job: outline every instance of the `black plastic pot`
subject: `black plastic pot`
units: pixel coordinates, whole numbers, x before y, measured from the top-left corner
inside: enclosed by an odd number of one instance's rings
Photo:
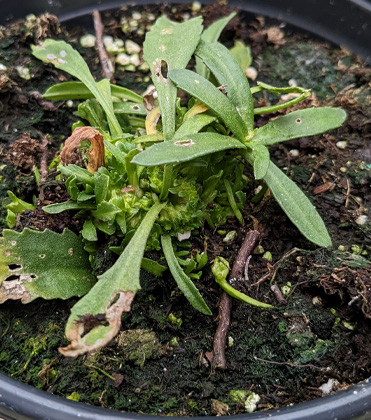
[[[362,56],[367,62],[371,64],[371,2],[366,0],[232,0],[228,4],[246,11],[263,15],[280,20],[321,37],[338,45],[344,46],[353,52]],[[40,420],[44,419],[57,420],[113,420],[124,419],[143,420],[154,419],[155,417],[104,409],[70,401],[35,389],[0,374],[0,420]],[[371,420],[371,380],[357,384],[344,391],[306,403],[271,411],[228,417],[232,419],[255,420],[259,419],[286,420]],[[19,0],[15,2],[0,0],[0,24],[5,24],[8,19],[20,18],[30,13],[39,14],[47,11],[56,14],[62,22],[87,14],[96,8],[102,10],[120,6],[125,2],[98,0]],[[157,3],[150,0],[137,0],[137,4]],[[179,0],[175,3],[183,2]]]

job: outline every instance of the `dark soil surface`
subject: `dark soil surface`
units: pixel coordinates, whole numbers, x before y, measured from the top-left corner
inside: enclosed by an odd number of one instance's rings
[[[292,82],[312,90],[313,95],[297,107],[328,105],[344,107],[348,114],[347,122],[340,128],[319,136],[291,141],[271,148],[271,157],[309,196],[326,223],[333,241],[333,248],[320,250],[301,236],[269,194],[256,204],[251,201],[255,194],[251,173],[247,172],[250,181],[247,204],[244,210],[245,226],[242,230],[233,219],[215,233],[203,228],[189,245],[192,253],[207,250],[209,260],[220,254],[232,263],[247,231],[256,228],[261,232],[260,241],[249,263],[244,289],[250,296],[276,306],[273,310],[254,308],[237,300],[233,301],[232,321],[226,353],[227,370],[213,370],[209,358],[217,325],[218,304],[221,292],[208,271],[196,283],[215,316],[208,317],[194,311],[169,277],[155,278],[143,273],[141,292],[137,295],[131,313],[124,315],[121,338],[102,350],[76,359],[66,359],[58,353],[58,347],[66,345],[64,326],[74,301],[35,301],[27,305],[16,302],[4,303],[0,310],[0,370],[10,376],[51,393],[94,405],[126,411],[167,415],[201,415],[245,413],[245,400],[251,391],[259,396],[258,411],[294,404],[323,396],[321,386],[333,380],[332,392],[371,377],[371,270],[369,259],[371,248],[371,226],[369,222],[371,165],[370,130],[371,120],[370,95],[371,70],[349,52],[292,32],[288,27],[266,25],[264,19],[237,15],[222,36],[222,41],[230,46],[234,38],[242,39],[251,47],[258,79],[273,85],[285,86]],[[7,204],[6,191],[10,190],[29,203],[35,196],[39,206],[34,212],[26,212],[18,218],[16,228],[50,229],[60,232],[66,227],[78,232],[82,224],[71,211],[56,218],[42,212],[41,205],[66,199],[65,188],[49,176],[41,192],[37,188],[33,171],[35,164],[39,169],[51,161],[70,132],[77,104],[47,102],[39,95],[50,85],[69,79],[65,74],[43,64],[30,55],[30,45],[48,37],[68,40],[83,54],[96,78],[103,77],[95,48],[82,48],[79,42],[83,30],[61,28],[55,17],[46,15],[0,28],[0,63],[7,68],[0,71],[0,100],[1,178],[0,193],[3,204]],[[144,40],[142,32],[152,20],[150,14],[158,11],[137,8],[103,15],[106,34],[126,40],[127,36],[139,44]],[[206,25],[231,11],[226,6],[210,7],[196,12],[183,6],[176,9],[164,8],[168,15],[177,20],[202,12]],[[148,75],[137,69],[125,73],[116,68],[115,81],[142,94]],[[96,270],[113,262],[114,257],[104,248]],[[270,288],[277,284],[287,302],[279,305]],[[133,11],[142,13],[136,26],[129,26]],[[257,99],[261,107],[276,99],[268,95]],[[238,232],[231,243],[222,241],[229,230]],[[268,114],[257,118],[258,127],[275,115]],[[20,66],[29,70],[30,79],[22,78]],[[6,227],[4,206],[0,213],[2,227]],[[120,29],[123,24],[127,26],[126,34]],[[122,16],[129,16],[128,20],[121,22]]]

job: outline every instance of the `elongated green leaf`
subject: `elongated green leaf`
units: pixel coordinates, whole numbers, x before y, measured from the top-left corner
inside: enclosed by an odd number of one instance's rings
[[[144,166],[154,166],[163,164],[184,162],[219,151],[238,148],[243,149],[246,147],[240,142],[233,138],[215,133],[206,133],[201,133],[193,134],[183,138],[156,144],[135,156],[132,160],[133,163]]]
[[[326,108],[311,108],[295,111],[271,121],[262,127],[258,129],[251,142],[267,145],[272,145],[281,142],[297,138],[319,134],[331,129],[334,129],[342,125],[346,118],[346,112],[339,108],[324,107]]]
[[[95,279],[91,271],[88,254],[84,251],[82,240],[66,228],[61,235],[45,229],[43,232],[35,231],[25,228],[21,233],[11,230],[3,230],[3,236],[0,240],[0,304],[9,299],[21,299],[23,303],[27,303],[39,297],[46,299],[67,299],[73,296],[81,296],[87,293],[95,283]]]
[[[51,39],[45,39],[41,45],[31,45],[33,55],[37,58],[47,63],[51,63],[57,68],[67,72],[85,84],[85,85],[100,103],[106,113],[111,132],[114,137],[119,137],[122,133],[122,129],[115,116],[112,109],[112,102],[107,99],[107,95],[103,94],[92,76],[86,63],[79,53],[75,50],[67,43],[63,41],[58,41]]]
[[[133,102],[115,102],[113,105],[114,112],[117,114],[129,114],[146,116],[147,114],[145,109],[143,105]]]
[[[246,125],[237,111],[236,108],[228,98],[209,81],[196,73],[185,69],[177,69],[169,71],[169,77],[177,86],[179,88],[198,99],[210,108],[225,124],[239,140],[243,141],[245,137]]]
[[[134,235],[114,265],[102,275],[98,277],[98,281],[88,294],[75,304],[72,310],[66,326],[66,336],[71,342],[69,346],[60,349],[61,353],[67,356],[74,357],[89,351],[102,347],[115,337],[121,327],[121,316],[123,311],[130,311],[131,303],[135,295],[140,288],[140,269],[147,240],[157,216],[167,203],[156,202],[147,213]],[[106,323],[99,323],[84,335],[85,325],[82,316],[92,316],[104,313]]]
[[[267,147],[263,145],[258,144],[253,148],[252,152],[254,160],[253,166],[254,170],[254,175],[255,179],[259,180],[264,178],[268,169],[270,162],[270,156],[269,151]]]
[[[91,91],[81,82],[65,82],[54,85],[48,88],[43,95],[43,97],[50,100],[89,99],[94,97]],[[110,84],[111,91],[111,95],[118,98],[125,99],[133,102],[141,104],[142,102],[142,97],[134,92],[126,88],[116,85]]]
[[[230,49],[231,54],[235,57],[241,68],[244,73],[246,74],[246,70],[251,66],[252,62],[251,50],[249,46],[245,45],[244,41],[238,40],[234,42],[234,46]]]
[[[71,210],[92,210],[96,209],[96,204],[83,202],[68,201],[66,202],[60,203],[56,203],[45,206],[42,208],[46,213],[51,214],[58,214],[64,211]]]
[[[228,200],[233,212],[238,220],[243,227],[244,223],[243,217],[237,205],[230,182],[226,179],[224,179],[224,184],[226,189]]]
[[[95,181],[94,180],[93,176],[89,171],[74,164],[68,164],[67,166],[59,165],[58,168],[65,176],[69,177],[72,175],[78,180],[86,184],[94,186]]]
[[[162,274],[169,268],[166,266],[162,265],[155,261],[151,259],[147,258],[142,258],[141,268],[154,275],[158,277],[162,276]]]
[[[227,97],[237,109],[244,122],[244,137],[253,129],[254,111],[253,101],[248,81],[237,60],[226,47],[219,43],[210,43],[201,41],[198,46],[195,53],[213,73],[220,85],[225,86],[224,90],[227,94]]]
[[[190,278],[186,275],[181,267],[178,262],[173,249],[170,235],[163,235],[161,238],[161,243],[164,254],[171,273],[179,288],[183,293],[187,299],[195,309],[206,315],[212,315],[211,311],[207,305],[196,287]]]
[[[233,18],[236,16],[236,12],[232,12],[231,14],[214,22],[205,29],[202,34],[201,37],[202,40],[208,42],[217,42],[223,30]],[[209,70],[207,68],[197,56],[196,58],[196,72],[205,78],[208,79],[209,74]]]
[[[332,242],[325,225],[321,217],[306,196],[296,184],[289,178],[272,162],[271,162],[264,178],[274,197],[292,222],[307,239],[316,244],[323,247],[331,246]]]
[[[197,114],[191,118],[185,120],[175,133],[174,139],[178,139],[191,134],[198,133],[200,130],[214,121],[217,117],[203,113],[201,114]]]
[[[202,18],[198,17],[182,23],[173,22],[165,17],[160,17],[147,34],[143,47],[143,57],[151,69],[152,79],[158,93],[158,99],[161,111],[165,142],[173,137],[175,129],[175,108],[177,93],[176,87],[171,82],[166,75],[171,69],[178,68],[182,69],[186,67],[200,39],[202,28]]]

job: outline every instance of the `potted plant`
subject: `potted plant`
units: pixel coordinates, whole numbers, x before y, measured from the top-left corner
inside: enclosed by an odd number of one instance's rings
[[[219,22],[201,36],[200,19],[192,19],[183,24],[174,24],[166,18],[160,18],[146,37],[144,57],[151,70],[156,92],[147,93],[143,107],[135,93],[122,88],[110,87],[109,81],[95,82],[79,54],[63,41],[46,40],[32,49],[35,56],[69,73],[82,82],[67,82],[51,87],[43,97],[57,99],[82,98],[87,100],[77,112],[95,128],[80,123],[66,142],[61,154],[59,169],[64,177],[71,200],[44,206],[43,210],[50,214],[58,214],[67,210],[79,210],[84,220],[81,231],[86,249],[96,261],[98,232],[125,238],[121,246],[111,247],[121,255],[110,269],[99,276],[99,282],[93,287],[87,261],[76,237],[66,232],[57,238],[56,234],[6,231],[3,242],[5,260],[14,275],[26,268],[27,281],[32,286],[24,288],[21,277],[12,283],[13,288],[5,298],[21,295],[23,301],[32,300],[38,296],[64,298],[75,295],[87,295],[73,307],[66,331],[70,344],[59,350],[65,355],[74,357],[97,349],[110,342],[119,331],[122,312],[130,310],[131,303],[139,288],[139,267],[158,275],[163,266],[151,260],[141,260],[145,249],[156,250],[160,244],[169,269],[178,286],[194,308],[204,314],[211,314],[209,307],[192,281],[204,264],[202,253],[185,263],[174,251],[174,235],[181,242],[190,231],[200,227],[198,219],[203,218],[213,227],[229,216],[235,216],[243,226],[244,221],[239,203],[243,203],[242,186],[246,181],[241,171],[241,160],[252,164],[255,180],[263,179],[273,195],[295,226],[312,242],[323,247],[330,246],[331,240],[320,217],[303,193],[270,161],[267,146],[339,127],[345,119],[345,112],[337,108],[317,108],[294,111],[254,130],[252,123],[253,115],[281,110],[309,96],[308,90],[295,86],[280,89],[264,83],[250,89],[237,61],[216,39],[228,19]],[[229,302],[228,294],[261,308],[271,308],[270,304],[256,301],[232,286],[232,280],[241,276],[241,267],[233,267],[230,282],[225,281],[229,271],[228,261],[215,254],[212,269],[216,282],[226,291],[221,298]],[[277,94],[296,94],[285,102],[276,105],[254,108],[251,94],[264,91]],[[30,210],[27,204],[10,193],[11,202],[8,206],[8,220],[11,224],[21,210]],[[256,245],[259,233],[254,229],[246,238],[239,255],[245,262]],[[224,368],[223,356],[218,353],[225,345],[214,341],[214,352],[207,357],[213,369]],[[125,122],[139,129],[143,126],[138,120],[125,118],[133,114],[145,117],[145,133],[135,130],[135,135],[121,130]],[[52,277],[43,273],[52,258],[57,258],[63,270],[62,279],[54,271]],[[177,87],[192,98],[182,107],[176,100]],[[80,151],[87,141],[93,145],[81,159],[88,159],[87,170],[82,169]],[[196,57],[196,72],[184,69],[193,53]],[[39,254],[35,256],[26,255],[31,243],[37,244]],[[181,318],[171,313],[169,320],[180,327]],[[48,250],[57,239],[59,248],[50,256]],[[241,399],[246,405],[255,394],[247,393]],[[132,102],[112,102],[111,97],[123,98]],[[127,198],[130,202],[128,217],[124,216]],[[206,177],[201,168],[213,169]],[[208,79],[211,73],[218,82],[211,83]],[[184,46],[179,43],[180,35],[186,39]],[[367,395],[367,386],[362,383],[361,388]],[[44,267],[38,271],[40,257]],[[222,210],[223,199],[228,210]],[[117,115],[125,116],[119,123]],[[70,269],[68,282],[65,274]],[[47,282],[37,281],[46,277]],[[284,298],[277,292],[278,299]]]

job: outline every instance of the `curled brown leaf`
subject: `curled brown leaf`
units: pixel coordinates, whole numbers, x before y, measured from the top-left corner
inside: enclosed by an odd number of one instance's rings
[[[88,151],[89,155],[89,161],[87,167],[88,171],[92,173],[96,172],[98,168],[105,165],[105,153],[103,140],[105,140],[100,132],[91,127],[77,127],[66,141],[63,149],[61,153],[61,164],[65,166],[71,163],[77,163],[79,159],[76,154],[77,149],[81,145],[83,141],[88,140],[92,145],[92,149]]]

